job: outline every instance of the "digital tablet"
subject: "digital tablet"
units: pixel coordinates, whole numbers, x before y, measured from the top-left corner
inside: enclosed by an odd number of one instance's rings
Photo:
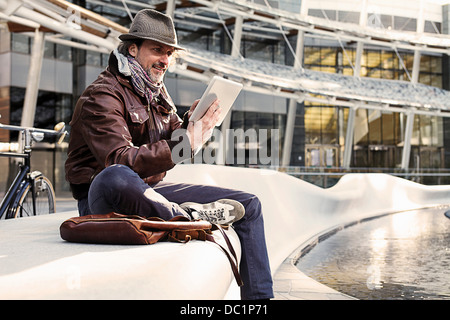
[[[216,126],[220,125],[226,116],[240,92],[243,86],[241,83],[238,83],[218,76],[214,76],[210,82],[207,88],[203,94],[198,104],[189,119],[189,121],[197,121],[201,119],[215,99],[219,98],[221,110],[221,114]]]

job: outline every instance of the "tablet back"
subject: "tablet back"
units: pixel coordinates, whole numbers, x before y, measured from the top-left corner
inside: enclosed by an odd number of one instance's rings
[[[208,109],[211,104],[218,98],[220,102],[221,111],[221,115],[218,122],[215,126],[219,126],[222,123],[240,92],[243,86],[242,84],[237,82],[222,78],[218,76],[214,76],[201,98],[196,108],[191,116],[189,120],[192,121],[197,121],[202,118]]]

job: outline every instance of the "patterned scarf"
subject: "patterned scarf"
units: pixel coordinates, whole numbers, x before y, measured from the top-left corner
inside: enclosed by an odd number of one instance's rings
[[[150,78],[147,73],[137,61],[132,56],[127,56],[129,70],[131,74],[131,81],[135,89],[141,96],[145,96],[148,104],[153,106],[161,111],[165,111],[165,113],[171,113],[176,112],[175,106],[171,98],[167,92],[166,88],[163,82],[159,84],[154,83]],[[159,102],[155,103],[157,97],[161,98]],[[160,110],[159,105],[162,105],[165,110]]]

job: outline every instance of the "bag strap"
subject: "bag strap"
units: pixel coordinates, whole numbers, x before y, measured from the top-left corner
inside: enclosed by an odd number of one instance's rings
[[[207,240],[216,243],[225,253],[229,261],[234,275],[237,283],[239,287],[243,286],[244,283],[243,283],[242,279],[238,270],[238,261],[237,256],[233,247],[228,237],[221,226],[219,225],[214,225],[216,224],[212,225],[217,228],[221,233],[222,234],[229,249],[234,258],[234,262],[233,260],[228,252],[223,246],[216,242],[213,236],[211,235],[207,235]]]
[[[234,258],[236,262],[238,261],[236,253],[230,241],[228,236],[227,235],[224,231],[224,229],[222,226],[214,224],[213,226],[219,230],[223,236],[228,247]],[[213,230],[215,230],[214,227]]]
[[[174,242],[187,243],[192,239],[196,239],[204,241],[209,241],[214,243],[219,246],[226,255],[230,263],[234,276],[239,287],[243,285],[243,282],[238,270],[238,261],[236,253],[227,235],[221,226],[213,224],[213,230],[219,230],[224,238],[228,248],[231,254],[222,245],[215,241],[215,239],[210,230],[199,229],[197,230],[173,230],[168,236],[168,240]]]

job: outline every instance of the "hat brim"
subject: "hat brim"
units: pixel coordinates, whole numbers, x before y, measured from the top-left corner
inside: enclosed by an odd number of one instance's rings
[[[121,34],[118,38],[123,41],[140,39],[147,40],[151,40],[156,42],[161,43],[165,45],[170,46],[178,50],[184,50],[186,49],[182,47],[177,44],[175,44],[163,41],[160,39],[152,38],[154,37],[136,35],[130,34]]]

